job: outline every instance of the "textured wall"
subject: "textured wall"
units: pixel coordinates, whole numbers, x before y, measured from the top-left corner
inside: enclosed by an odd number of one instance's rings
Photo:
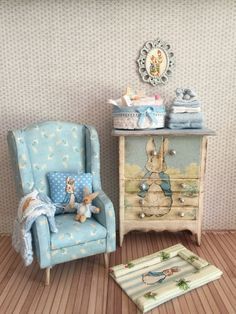
[[[216,1],[178,0],[152,1],[146,0],[100,1],[0,1],[0,111],[1,115],[0,138],[1,165],[0,170],[0,232],[10,232],[17,205],[17,201],[6,143],[7,129],[18,128],[40,120],[55,119],[74,121],[95,125],[101,138],[102,176],[104,189],[118,207],[118,158],[117,139],[111,137],[111,109],[106,103],[107,98],[118,97],[129,83],[134,87],[145,89],[148,94],[158,91],[163,94],[173,97],[175,88],[179,86],[193,86],[202,100],[205,115],[206,125],[217,132],[217,137],[210,138],[206,182],[204,228],[219,229],[235,228],[236,178],[235,158],[236,154],[236,133],[235,84],[236,72],[235,55],[236,41],[235,30],[236,2],[232,0]],[[167,86],[155,88],[141,82],[137,73],[136,60],[143,43],[159,37],[172,45],[176,58],[176,68],[173,76]]]

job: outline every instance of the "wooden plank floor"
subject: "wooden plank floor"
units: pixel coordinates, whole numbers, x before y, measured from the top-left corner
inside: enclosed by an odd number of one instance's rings
[[[103,266],[103,256],[99,255],[55,266],[51,272],[51,285],[45,288],[42,282],[44,273],[35,262],[29,267],[24,267],[20,257],[11,247],[11,238],[6,236],[0,236],[0,313],[43,313],[110,314],[138,314],[136,307],[108,275]],[[187,313],[195,314],[204,313],[224,314],[229,313],[236,313],[236,232],[204,232],[201,247],[196,246],[188,232],[170,233],[166,232],[162,233],[132,233],[125,237],[122,248],[118,247],[116,252],[110,255],[110,266],[146,255],[178,243],[181,243],[222,270],[224,274],[219,280],[215,281],[159,306],[150,313],[154,314]]]

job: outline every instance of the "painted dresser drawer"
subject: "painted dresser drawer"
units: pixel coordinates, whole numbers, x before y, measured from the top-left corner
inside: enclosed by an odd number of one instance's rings
[[[125,206],[133,206],[140,207],[141,209],[142,206],[147,207],[153,207],[157,206],[168,207],[189,206],[198,206],[199,201],[198,194],[193,197],[191,197],[185,196],[180,193],[177,192],[172,194],[172,198],[163,197],[162,193],[160,192],[155,193],[150,192],[150,194],[147,198],[143,199],[138,197],[136,194],[130,193],[125,194]]]
[[[165,172],[172,178],[200,178],[200,164],[201,144],[201,140],[198,136],[184,137],[175,137],[171,136],[167,137],[159,136],[146,136],[142,137],[127,137],[125,143],[125,178],[142,178],[155,172]]]
[[[171,190],[174,192],[180,192],[183,194],[181,195],[189,196],[193,196],[197,194],[198,194],[199,190],[200,186],[199,188],[200,183],[198,179],[171,179],[170,177],[170,182]],[[134,193],[138,194],[140,192],[143,182],[145,185],[145,182],[149,186],[156,182],[157,182],[158,179],[137,179],[133,178],[131,179],[127,179],[123,180],[125,193]]]
[[[191,136],[193,137],[168,137],[168,153],[165,155],[166,171],[172,179],[175,178],[200,178],[200,171],[201,149],[201,139],[198,137]]]
[[[187,206],[181,207],[172,207],[172,209],[165,215],[159,216],[153,215],[150,213],[145,213],[143,217],[139,216],[142,212],[139,207],[132,207],[126,206],[125,209],[125,219],[130,220],[135,220],[137,221],[148,220],[148,221],[153,220],[196,220],[196,217],[198,209],[197,207],[191,207]],[[167,210],[163,207],[163,211]]]
[[[163,216],[167,219],[167,214],[175,207],[183,207],[187,206],[198,207],[199,203],[199,180],[195,179],[179,179],[169,180],[169,182],[162,181],[161,183],[159,179],[145,180],[141,180],[126,179],[124,182],[124,204],[126,208],[132,207],[139,208],[139,213],[152,214],[159,216]],[[140,188],[144,185],[145,189],[143,190]]]

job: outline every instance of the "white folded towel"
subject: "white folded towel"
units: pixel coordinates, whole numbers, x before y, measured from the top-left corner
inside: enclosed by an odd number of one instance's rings
[[[177,106],[172,106],[170,110],[171,112],[176,113],[191,113],[200,112],[201,110],[201,108],[199,107],[193,107]]]

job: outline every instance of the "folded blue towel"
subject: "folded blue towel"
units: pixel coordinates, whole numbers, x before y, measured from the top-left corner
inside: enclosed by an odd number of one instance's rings
[[[177,99],[173,101],[173,105],[176,106],[180,106],[191,107],[195,108],[196,107],[200,107],[201,105],[199,101],[197,100],[190,101],[188,100],[183,100],[185,99],[181,100]]]
[[[175,123],[188,122],[202,122],[203,118],[203,116],[202,112],[199,112],[195,113],[169,113],[168,118],[169,122]]]
[[[168,128],[173,129],[199,129],[203,128],[203,122],[183,122],[175,123],[169,122],[167,125]]]

